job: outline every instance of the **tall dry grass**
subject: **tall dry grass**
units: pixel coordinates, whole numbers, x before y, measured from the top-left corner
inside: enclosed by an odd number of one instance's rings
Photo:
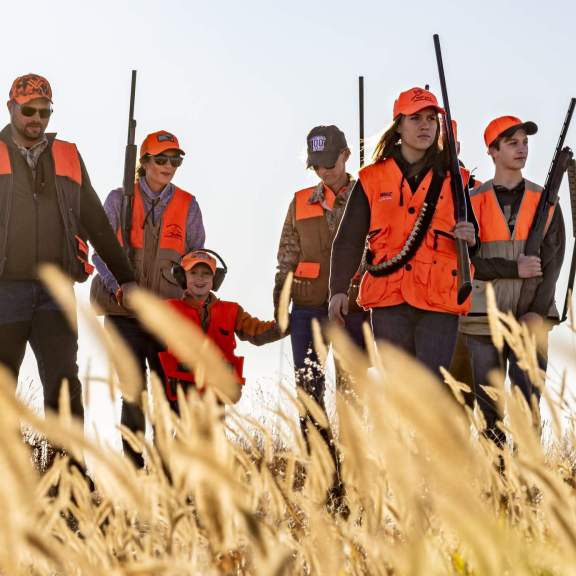
[[[352,394],[337,394],[337,442],[350,515],[330,514],[326,507],[326,494],[333,480],[334,465],[319,435],[311,433],[309,454],[300,438],[298,423],[285,419],[295,438],[283,438],[282,446],[264,429],[258,442],[246,431],[254,426],[229,407],[225,410],[218,398],[234,399],[237,395],[219,355],[148,294],[133,300],[143,321],[174,349],[184,337],[206,349],[206,353],[186,352],[185,362],[205,375],[205,394],[180,397],[180,418],[168,409],[159,382],[153,380],[151,418],[156,435],[153,444],[133,435],[130,441],[146,455],[147,471],[136,470],[127,459],[84,438],[81,426],[70,417],[64,387],[61,415],[48,414],[42,419],[15,397],[15,383],[6,371],[0,372],[0,467],[3,476],[0,485],[0,569],[3,574],[146,575],[286,575],[290,574],[347,575],[567,575],[576,573],[576,482],[573,432],[562,433],[559,422],[567,406],[563,398],[549,398],[553,412],[552,440],[544,450],[532,410],[518,393],[507,391],[500,376],[494,379],[496,397],[507,408],[506,428],[514,442],[501,454],[477,432],[483,419],[462,404],[461,386],[449,378],[446,385],[400,351],[379,343],[370,362],[337,328],[330,333],[339,361],[352,374]],[[91,491],[83,475],[62,457],[42,476],[34,470],[28,449],[20,439],[24,422],[75,457],[89,456],[96,491]],[[534,361],[534,336],[491,306],[495,342],[511,345],[542,385],[543,377]],[[52,273],[45,277],[55,292],[64,280]],[[315,410],[309,399],[293,400],[302,409]],[[125,360],[123,355],[112,360],[118,367]]]

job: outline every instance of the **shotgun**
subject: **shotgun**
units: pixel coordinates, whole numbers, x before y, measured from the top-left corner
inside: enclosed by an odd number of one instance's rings
[[[541,245],[548,228],[553,212],[558,201],[558,193],[564,174],[573,155],[570,147],[564,147],[564,143],[576,103],[576,98],[571,98],[569,106],[546,180],[541,195],[533,222],[527,238],[524,253],[529,256],[539,256]],[[524,279],[516,313],[518,319],[527,313],[535,297],[537,289],[542,280],[542,277]]]
[[[572,158],[568,164],[567,170],[571,205],[573,238],[576,239],[576,161]],[[564,322],[567,318],[568,314],[568,310],[572,296],[576,271],[576,244],[574,244],[569,275],[565,299],[563,310],[560,322]],[[571,320],[574,324],[574,319]]]
[[[364,133],[364,77],[359,75],[359,145],[360,167],[361,169],[364,165],[365,144]]]
[[[455,208],[456,222],[462,222],[468,221],[467,214],[466,194],[461,175],[453,129],[441,51],[438,33],[433,36],[440,82],[445,113],[443,119],[449,154],[449,169],[451,180],[451,185]],[[458,288],[457,303],[462,304],[470,295],[472,288],[469,251],[466,241],[461,239],[455,239],[457,254]]]
[[[136,169],[137,146],[135,144],[136,121],[134,117],[134,108],[136,85],[136,79],[137,71],[132,69],[129,110],[128,133],[125,155],[123,185],[123,192],[121,214],[121,233],[124,249],[128,258],[132,263],[132,248],[130,242],[130,233],[132,225],[132,211],[134,192],[134,185]]]

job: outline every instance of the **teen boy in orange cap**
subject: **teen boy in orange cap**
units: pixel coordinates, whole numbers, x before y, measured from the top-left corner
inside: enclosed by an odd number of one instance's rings
[[[554,302],[556,284],[564,257],[565,239],[564,224],[560,206],[556,206],[541,247],[540,256],[525,256],[523,251],[540,199],[542,187],[524,178],[522,172],[528,158],[528,137],[538,132],[535,122],[524,122],[515,116],[503,116],[491,121],[484,132],[484,140],[495,166],[495,177],[471,192],[471,201],[479,224],[481,244],[479,251],[473,258],[475,273],[472,308],[468,316],[460,319],[460,332],[465,335],[472,362],[475,396],[487,422],[486,435],[502,446],[505,441],[505,433],[496,425],[500,418],[496,405],[482,387],[489,384],[488,375],[491,370],[499,367],[508,372],[513,384],[519,386],[529,404],[533,395],[539,400],[540,392],[532,384],[527,375],[518,365],[517,359],[509,347],[500,355],[491,340],[485,297],[486,282],[491,282],[495,290],[498,307],[503,311],[516,311],[524,279],[538,277],[542,279],[527,313],[517,320],[531,324],[541,324],[544,318],[559,318]],[[546,355],[538,355],[541,368],[546,369]]]
[[[202,329],[208,337],[219,347],[224,357],[236,371],[240,383],[244,383],[242,371],[244,359],[235,355],[236,337],[258,346],[279,340],[284,336],[275,321],[262,321],[250,315],[237,303],[218,299],[212,290],[217,291],[224,279],[227,267],[219,268],[215,259],[210,251],[196,250],[186,254],[182,259],[179,267],[175,267],[173,274],[184,291],[182,298],[168,301],[175,309]],[[177,359],[168,352],[161,352],[160,357],[166,378],[167,395],[173,409],[177,410],[175,383],[179,382],[185,386],[192,385],[194,381],[193,374],[184,372],[180,367]]]

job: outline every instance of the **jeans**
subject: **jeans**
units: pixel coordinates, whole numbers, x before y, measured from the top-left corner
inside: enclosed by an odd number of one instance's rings
[[[416,358],[438,376],[440,366],[448,368],[451,362],[456,342],[458,326],[458,316],[453,314],[422,310],[405,303],[400,305],[371,309],[371,319],[374,336],[376,340],[384,340],[401,348]]]
[[[146,363],[150,370],[156,373],[164,386],[164,373],[157,354],[166,348],[154,338],[140,323],[136,318],[112,315],[105,318],[105,325],[112,325],[120,334],[131,350],[136,360],[144,381],[146,380]],[[142,407],[137,403],[128,402],[123,400],[121,416],[121,423],[133,432],[145,432],[145,417]],[[139,467],[143,467],[144,463],[142,455],[134,451],[123,438],[124,453]]]
[[[495,369],[502,369],[505,376],[507,371],[512,385],[518,386],[530,407],[533,395],[538,402],[540,398],[540,391],[533,384],[526,373],[518,365],[518,359],[510,348],[506,345],[501,355],[493,344],[490,336],[479,336],[465,335],[471,361],[474,384],[473,391],[475,399],[484,416],[486,423],[485,435],[490,438],[500,447],[504,446],[506,439],[505,433],[496,426],[503,416],[499,413],[497,403],[492,400],[482,386],[489,386],[488,374]],[[547,366],[547,359],[544,354],[538,353],[538,366],[545,371]]]
[[[328,311],[327,306],[319,307],[307,307],[293,305],[290,318],[290,333],[296,381],[297,386],[301,387],[316,400],[319,405],[324,408],[325,376],[314,348],[312,334],[312,320],[317,319],[321,326],[328,320]],[[365,348],[362,326],[363,322],[368,320],[368,315],[363,312],[354,312],[345,316],[345,328],[352,340],[361,348]]]
[[[312,334],[312,320],[317,319],[321,326],[326,323],[328,316],[328,306],[318,307],[308,307],[293,305],[290,318],[290,333],[293,355],[296,385],[312,396],[321,408],[325,411],[324,393],[325,389],[325,375],[314,348]],[[329,500],[333,499],[336,504],[343,498],[344,490],[341,475],[339,454],[330,427],[324,428],[310,413],[300,417],[300,424],[303,437],[309,451],[308,424],[314,426],[326,444],[335,467],[335,474],[332,487],[329,492]],[[362,326],[363,322],[369,320],[366,312],[353,312],[345,316],[345,328],[352,340],[360,347],[365,348]],[[336,364],[337,376],[337,385],[343,383],[346,377]]]
[[[26,344],[30,343],[36,359],[43,390],[45,408],[58,411],[60,391],[63,379],[68,381],[72,414],[82,420],[84,416],[81,384],[78,377],[77,354],[78,348],[76,332],[71,326],[58,304],[40,282],[31,280],[0,280],[0,363],[6,366],[16,380],[25,354]]]

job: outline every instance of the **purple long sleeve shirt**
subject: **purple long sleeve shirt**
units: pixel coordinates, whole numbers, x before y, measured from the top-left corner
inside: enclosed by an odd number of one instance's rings
[[[146,215],[152,209],[153,202],[157,202],[154,206],[153,212],[149,216],[153,221],[161,218],[166,207],[174,195],[175,187],[171,182],[158,194],[153,194],[143,176],[139,181]],[[203,248],[205,241],[205,233],[200,206],[194,197],[189,209],[186,227],[186,240],[185,253],[197,249]],[[104,203],[104,208],[113,230],[117,230],[120,224],[123,189],[119,188],[110,192]],[[114,292],[118,287],[118,282],[98,255],[94,253],[93,262],[105,285],[110,292]]]

